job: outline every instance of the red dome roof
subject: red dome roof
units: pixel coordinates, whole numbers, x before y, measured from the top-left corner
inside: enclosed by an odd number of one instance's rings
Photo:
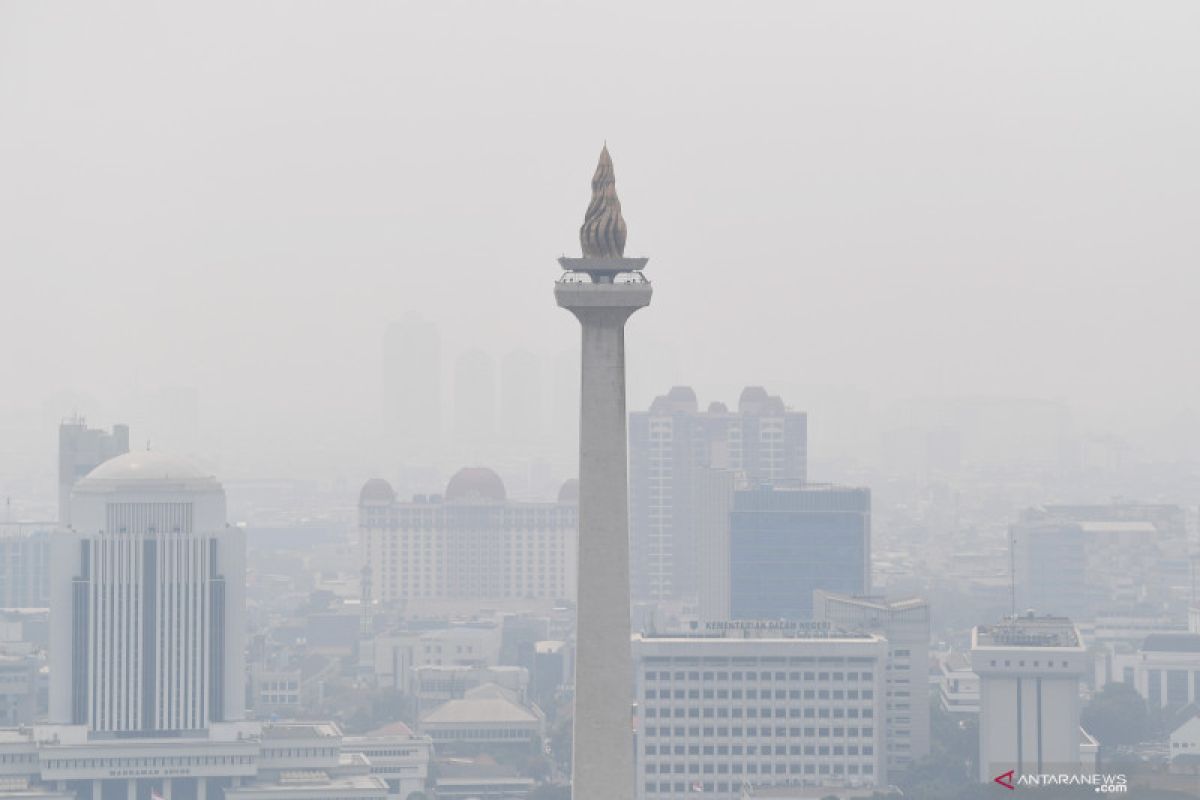
[[[445,490],[444,499],[448,502],[503,502],[506,498],[506,490],[500,477],[491,468],[481,467],[468,467],[459,470],[450,480]]]
[[[396,496],[395,492],[391,486],[386,480],[379,478],[372,478],[365,483],[360,491],[359,504],[390,504],[395,500]]]

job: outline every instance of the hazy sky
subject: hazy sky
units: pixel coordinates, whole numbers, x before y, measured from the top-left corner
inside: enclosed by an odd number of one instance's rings
[[[1000,394],[1063,399],[1088,419],[1133,428],[1141,418],[1200,408],[1196,313],[1200,290],[1200,7],[1191,2],[696,3],[386,2],[66,3],[7,1],[0,6],[0,432],[16,443],[50,438],[47,414],[66,390],[95,398],[97,422],[120,420],[137,398],[175,387],[195,387],[204,428],[248,470],[284,472],[310,430],[331,458],[351,459],[378,416],[382,330],[409,309],[439,323],[448,362],[465,348],[552,354],[578,344],[578,324],[552,301],[557,255],[575,252],[598,149],[608,139],[629,231],[627,255],[649,255],[655,302],[629,325],[632,407],[675,382],[733,401],[741,384],[845,386],[880,406],[911,395]]]

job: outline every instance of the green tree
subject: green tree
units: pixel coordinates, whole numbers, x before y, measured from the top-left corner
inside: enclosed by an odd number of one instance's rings
[[[1106,748],[1135,744],[1147,740],[1150,733],[1150,716],[1143,698],[1127,683],[1108,683],[1083,710],[1081,716],[1082,726]]]
[[[903,773],[895,777],[895,782],[903,791],[905,797],[916,797],[925,800],[957,800],[961,797],[973,798],[979,789],[976,767],[978,752],[978,732],[976,720],[944,711],[935,695],[931,700],[931,746],[929,755],[913,764]]]

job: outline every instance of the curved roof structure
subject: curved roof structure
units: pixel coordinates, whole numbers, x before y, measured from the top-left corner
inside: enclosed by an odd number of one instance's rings
[[[504,502],[506,498],[506,491],[502,480],[496,472],[487,467],[468,467],[459,470],[448,482],[444,495],[445,502]]]
[[[160,482],[188,482],[195,481],[216,482],[214,475],[187,459],[154,451],[145,450],[129,452],[106,461],[94,468],[80,483],[116,482],[125,483]]]
[[[381,478],[372,478],[365,482],[360,491],[359,504],[391,504],[396,498],[396,494],[389,482]]]

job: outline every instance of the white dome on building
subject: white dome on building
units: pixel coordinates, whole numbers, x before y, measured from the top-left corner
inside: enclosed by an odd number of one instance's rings
[[[146,450],[129,452],[106,461],[93,469],[83,480],[88,481],[98,481],[143,482],[147,481],[166,482],[190,482],[194,481],[217,482],[212,474],[184,458],[155,451]]]

